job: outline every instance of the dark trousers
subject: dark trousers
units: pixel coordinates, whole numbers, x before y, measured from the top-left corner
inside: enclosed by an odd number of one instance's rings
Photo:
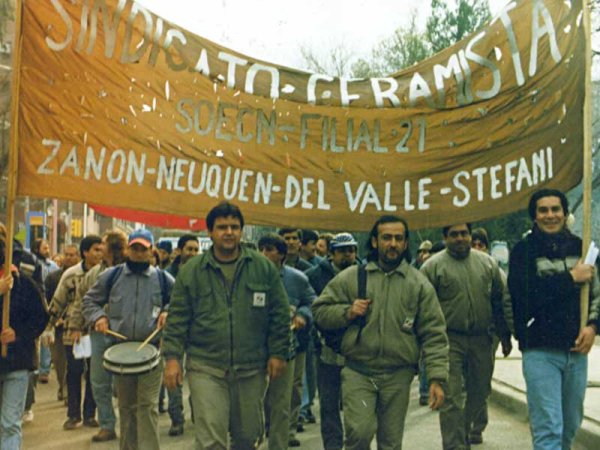
[[[83,408],[83,420],[92,419],[95,415],[96,405],[93,397],[89,366],[90,364],[90,359],[75,359],[73,355],[73,345],[65,345],[66,356],[67,360],[67,370],[66,379],[68,398],[68,406],[67,417],[74,419],[81,420],[82,378],[85,374],[85,382],[86,380]]]
[[[320,403],[320,421],[321,433],[323,444],[325,450],[342,450],[344,441],[344,432],[340,413],[341,399],[341,373],[342,367],[323,363],[317,355],[317,381]]]

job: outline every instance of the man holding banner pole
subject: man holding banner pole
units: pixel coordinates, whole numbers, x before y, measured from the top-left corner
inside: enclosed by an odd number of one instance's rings
[[[591,349],[598,329],[600,310],[600,289],[597,272],[594,265],[582,262],[582,244],[580,239],[572,234],[565,224],[569,211],[567,198],[561,191],[553,189],[541,189],[530,197],[528,211],[533,223],[532,232],[516,245],[511,252],[508,281],[513,305],[516,335],[522,355],[522,369],[526,384],[528,409],[534,450],[570,449],[575,435],[583,420],[583,405],[587,381],[587,355]],[[590,283],[589,315],[581,328],[580,292],[583,286]]]

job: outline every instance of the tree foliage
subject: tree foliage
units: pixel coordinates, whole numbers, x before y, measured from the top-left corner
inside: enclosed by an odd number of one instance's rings
[[[452,45],[480,28],[489,20],[491,16],[487,0],[457,0],[455,9],[448,6],[446,0],[431,0],[431,13],[427,20],[426,27],[425,36],[434,53],[436,53]]]
[[[373,75],[380,76],[388,75],[415,64],[432,55],[431,47],[426,40],[424,34],[418,30],[415,11],[413,11],[408,29],[400,28],[396,29],[393,35],[380,41],[372,51],[372,56],[371,71]]]
[[[0,0],[0,43],[4,42],[4,34],[5,34],[8,21],[13,20],[14,16],[13,17],[14,11],[13,0]]]

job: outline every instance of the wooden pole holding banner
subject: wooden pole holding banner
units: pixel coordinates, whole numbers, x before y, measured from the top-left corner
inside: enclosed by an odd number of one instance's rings
[[[583,21],[586,45],[585,50],[586,53],[585,58],[586,63],[585,72],[584,128],[584,144],[583,153],[584,159],[583,182],[583,221],[582,228],[583,232],[582,255],[585,255],[591,241],[592,202],[591,203],[592,191],[592,107],[591,103],[592,95],[591,70],[592,59],[591,40],[591,22],[590,5],[588,0],[582,0]],[[589,298],[590,284],[586,283],[581,289],[580,304],[580,329],[583,329],[587,324],[589,313]]]
[[[20,73],[21,47],[22,41],[22,0],[16,0],[15,31],[15,35],[13,49],[12,68],[13,67],[11,91],[11,127],[9,153],[8,170],[7,203],[6,201],[7,215],[6,225],[7,231],[7,235],[5,253],[5,262],[4,273],[9,274],[12,263],[15,206],[15,202],[17,187],[18,161],[18,150],[19,146],[18,133],[18,116]],[[3,301],[2,324],[2,330],[7,329],[10,325],[10,290],[4,296]],[[1,349],[1,354],[2,358],[6,358],[8,349],[6,344],[2,344]]]

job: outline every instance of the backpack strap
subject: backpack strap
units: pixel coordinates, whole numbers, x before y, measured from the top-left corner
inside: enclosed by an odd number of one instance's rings
[[[365,299],[367,295],[367,272],[364,264],[359,264],[357,272],[358,284],[358,299]],[[366,324],[366,316],[361,316],[356,319],[359,326],[358,332],[355,343],[357,344],[360,342],[362,331]]]
[[[106,295],[105,299],[107,304],[109,302],[110,294],[113,286],[116,280],[120,275],[123,269],[123,265],[119,264],[119,265],[109,268],[110,272],[107,280],[106,287]]]

